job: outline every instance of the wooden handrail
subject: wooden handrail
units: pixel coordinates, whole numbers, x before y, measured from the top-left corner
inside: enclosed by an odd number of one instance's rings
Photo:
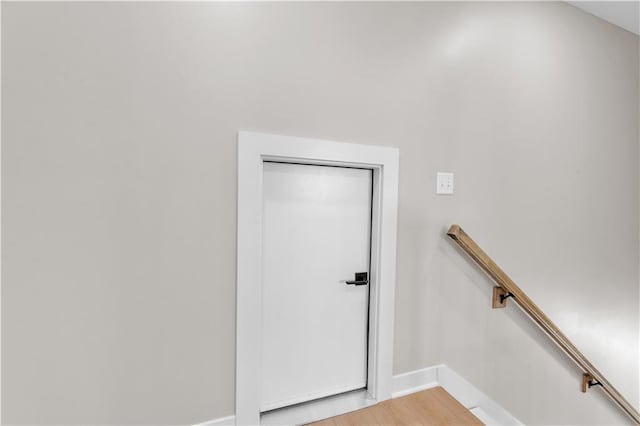
[[[545,314],[485,252],[458,225],[452,225],[447,233],[504,291],[512,296],[515,301],[520,307],[584,372],[583,377],[583,391],[595,384],[601,385],[602,389],[636,424],[640,425],[640,414],[605,378]]]

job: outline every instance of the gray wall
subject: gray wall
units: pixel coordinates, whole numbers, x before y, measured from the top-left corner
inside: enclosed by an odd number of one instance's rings
[[[638,37],[562,3],[260,4],[186,3],[6,3],[2,3],[3,271],[2,304],[2,405],[5,424],[189,424],[234,413],[236,133],[239,129],[400,147],[401,167],[394,372],[400,373],[441,363],[448,364],[528,424],[587,424],[628,422],[599,391],[579,393],[580,373],[515,309],[490,310],[491,283],[443,236],[449,224],[458,222],[503,266],[629,399],[638,402]],[[435,171],[455,171],[457,191],[454,197],[434,196]]]

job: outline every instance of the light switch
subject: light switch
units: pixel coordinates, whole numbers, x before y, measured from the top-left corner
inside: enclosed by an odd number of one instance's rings
[[[454,191],[454,174],[447,172],[438,172],[437,177],[436,194],[449,195],[453,195]]]

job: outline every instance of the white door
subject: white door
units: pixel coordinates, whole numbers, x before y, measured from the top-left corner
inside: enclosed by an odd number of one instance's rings
[[[364,169],[265,162],[263,185],[262,360],[262,386],[260,411],[265,411],[365,387],[367,380],[368,311],[369,285],[363,282],[349,284],[344,281],[355,281],[355,273],[369,272],[371,223],[372,171]]]

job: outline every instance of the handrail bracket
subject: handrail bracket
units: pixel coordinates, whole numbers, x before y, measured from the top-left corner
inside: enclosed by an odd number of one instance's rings
[[[583,393],[586,393],[588,389],[589,389],[594,386],[604,386],[599,381],[595,380],[593,376],[592,375],[588,373],[584,373],[582,377],[582,387],[581,389]]]
[[[501,308],[505,308],[507,305],[507,299],[511,297],[516,297],[512,293],[505,290],[499,286],[495,286],[493,289],[492,308],[496,309]]]

